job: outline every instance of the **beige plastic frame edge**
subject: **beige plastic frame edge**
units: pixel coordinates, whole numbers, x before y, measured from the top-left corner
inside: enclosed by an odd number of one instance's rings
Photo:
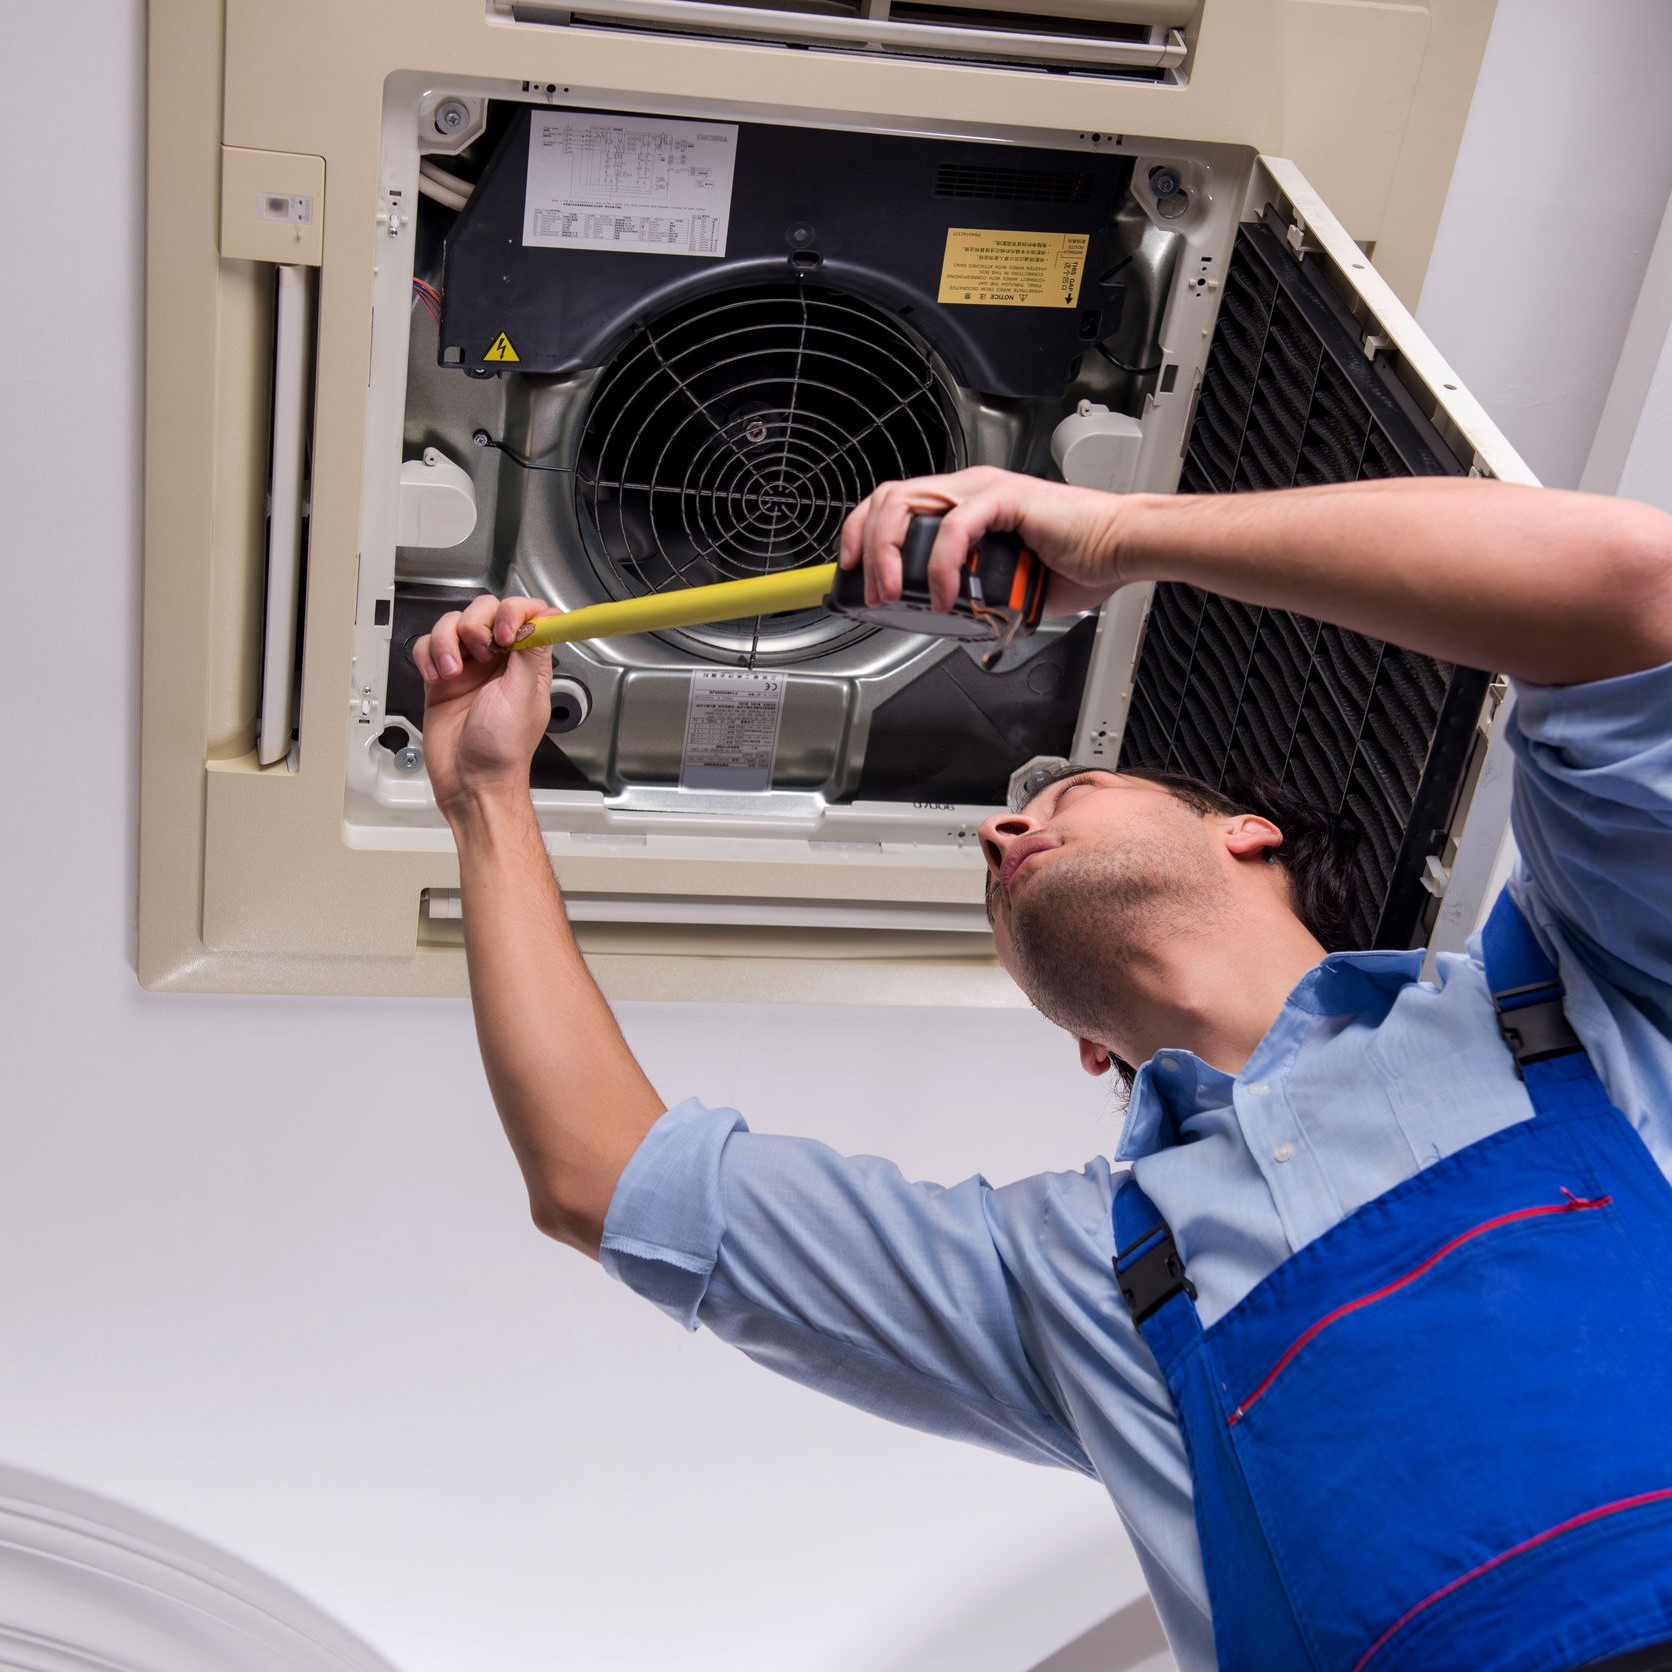
[[[421,934],[421,893],[458,886],[452,854],[353,848],[343,840],[344,704],[349,700],[372,264],[376,261],[379,137],[385,77],[404,69],[681,99],[697,95],[747,106],[841,109],[875,124],[957,123],[977,97],[984,125],[1112,131],[1199,142],[1227,141],[1293,157],[1356,240],[1376,243],[1378,269],[1408,302],[1420,287],[1493,11],[1492,0],[1367,5],[1311,0],[1209,0],[1184,87],[1143,86],[980,69],[506,25],[477,0],[290,0],[153,0],[150,6],[145,560],[138,975],[152,989],[455,996],[466,990],[462,953],[443,933]],[[273,269],[222,256],[218,244],[221,146],[325,161],[310,565],[306,595],[301,770],[257,767],[254,751]],[[708,927],[616,923],[579,926],[592,967],[610,997],[998,1005],[1020,1003],[983,935],[909,930]],[[958,865],[905,854],[898,865],[821,868],[826,904],[849,899],[958,907],[973,900],[976,874],[965,853]],[[754,859],[705,866],[704,892],[790,903],[806,891],[806,869]],[[687,866],[656,879],[642,859],[597,855],[565,862],[566,886],[601,893],[677,892]]]

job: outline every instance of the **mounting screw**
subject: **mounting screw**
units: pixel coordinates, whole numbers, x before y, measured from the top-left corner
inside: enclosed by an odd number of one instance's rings
[[[415,773],[423,768],[423,752],[416,744],[409,744],[395,753],[395,762],[398,769],[408,773]]]
[[[466,125],[470,116],[469,108],[460,98],[448,98],[438,105],[434,114],[434,125],[439,134],[450,135],[455,134]]]
[[[478,428],[472,434],[472,441],[475,446],[485,448],[490,444],[491,438],[487,430]]]
[[[1176,168],[1166,165],[1159,165],[1149,170],[1148,179],[1152,191],[1158,199],[1173,196],[1180,192],[1183,184],[1181,176]]]

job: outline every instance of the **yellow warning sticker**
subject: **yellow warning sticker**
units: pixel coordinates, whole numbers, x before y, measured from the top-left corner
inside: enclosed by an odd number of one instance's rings
[[[505,333],[501,331],[483,357],[486,362],[519,362],[520,357]]]
[[[1088,245],[1088,235],[978,229],[950,228],[947,233],[938,298],[941,304],[1071,308],[1076,306]]]

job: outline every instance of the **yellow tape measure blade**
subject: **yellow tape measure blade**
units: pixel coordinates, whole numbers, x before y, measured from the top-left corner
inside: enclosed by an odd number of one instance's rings
[[[725,582],[586,607],[569,613],[536,618],[525,626],[512,648],[532,649],[547,645],[708,624],[754,615],[774,614],[816,607],[824,603],[835,577],[836,565],[827,563],[738,581]]]

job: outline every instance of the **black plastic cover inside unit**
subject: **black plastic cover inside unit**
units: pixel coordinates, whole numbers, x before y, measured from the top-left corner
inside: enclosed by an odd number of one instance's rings
[[[737,124],[729,226],[723,257],[628,249],[554,248],[523,243],[532,112],[518,111],[446,240],[440,358],[469,370],[563,373],[604,364],[650,318],[709,291],[804,277],[902,313],[945,359],[957,382],[990,394],[1020,398],[1058,398],[1087,344],[1115,330],[1122,289],[1118,279],[1102,284],[1107,229],[1130,180],[1131,160],[1112,153],[1067,152],[806,128]],[[1087,239],[1072,306],[938,302],[950,229],[1002,234],[1064,233]],[[1013,256],[1024,275],[1038,244]],[[596,114],[603,127],[630,119]]]
[[[944,658],[879,706],[871,720],[856,799],[1004,805],[1011,774],[1036,754],[1066,754],[1072,742],[1096,627],[1095,619],[1088,618],[1038,648],[1028,660],[1005,672],[987,672],[963,649]]]
[[[1421,940],[1424,860],[1441,852],[1489,676],[1285,612],[1251,607],[1185,586],[1157,586],[1120,755],[1121,767],[1154,766],[1190,774],[1223,789],[1246,777],[1273,778],[1354,821],[1362,831],[1352,937],[1359,946],[1406,947]],[[1277,223],[1244,226],[1234,251],[1179,487],[1182,492],[1231,492],[1461,471],[1461,467],[1395,374],[1364,355],[1362,330],[1326,280],[1291,251]]]

